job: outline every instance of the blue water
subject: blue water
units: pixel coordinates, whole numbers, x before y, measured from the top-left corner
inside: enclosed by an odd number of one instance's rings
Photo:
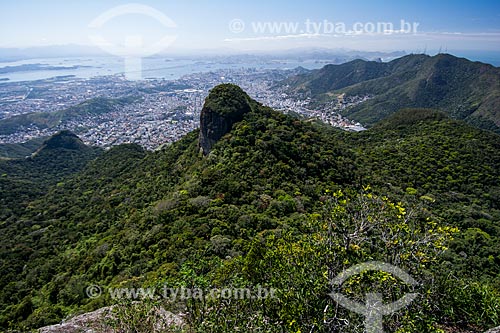
[[[11,66],[17,66],[25,64],[40,64],[58,67],[85,66],[72,69],[44,70],[37,70],[4,74],[0,74],[0,83],[40,80],[60,76],[72,75],[78,78],[89,78],[98,76],[117,75],[124,74],[124,60],[116,57],[73,57],[71,58],[43,58],[9,62],[0,62],[0,68]],[[322,68],[325,62],[312,60],[302,61],[291,60],[271,61],[263,61],[228,63],[223,61],[213,60],[187,59],[170,59],[157,57],[159,58],[145,58],[142,62],[142,78],[177,79],[185,75],[200,72],[206,72],[221,69],[259,68],[272,69],[290,69],[300,66],[310,69]],[[479,61],[491,64],[495,66],[500,66],[500,51],[475,51],[465,50],[448,52],[456,56],[464,57],[474,61]]]
[[[1,82],[14,82],[38,80],[51,78],[57,76],[73,75],[78,78],[89,78],[98,76],[117,75],[124,73],[124,62],[122,58],[108,57],[77,57],[73,58],[44,58],[10,62],[0,62],[0,68],[11,66],[17,66],[25,64],[40,64],[59,67],[80,66],[86,66],[73,69],[43,70],[37,70],[4,74],[0,74],[0,79],[5,78],[10,80]],[[272,69],[289,69],[301,66],[305,68],[312,69],[324,67],[325,63],[310,61],[276,61],[244,63],[230,63],[207,60],[193,60],[189,59],[175,60],[163,58],[146,58],[142,60],[142,78],[150,78],[177,79],[185,75],[200,72],[207,72],[219,69],[259,68]]]
[[[493,66],[500,67],[500,51],[485,51],[465,50],[457,50],[449,53],[459,57],[463,57],[473,61],[477,61],[485,63],[492,64]]]

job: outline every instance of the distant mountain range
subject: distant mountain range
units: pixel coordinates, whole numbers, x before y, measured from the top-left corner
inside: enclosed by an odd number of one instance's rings
[[[278,51],[261,51],[245,52],[229,48],[227,49],[185,50],[168,50],[169,54],[159,54],[156,56],[171,56],[193,58],[199,59],[205,57],[234,57],[240,59],[257,59],[261,61],[263,58],[270,59],[328,60],[334,63],[339,63],[358,58],[370,60],[380,58],[387,59],[391,59],[405,55],[405,51],[383,52],[375,52],[340,49],[316,48],[300,48]],[[50,58],[109,56],[110,55],[97,47],[93,46],[77,45],[54,45],[52,46],[45,46],[21,48],[0,48],[0,62],[5,61],[14,61],[26,59],[43,58]]]
[[[44,46],[20,48],[0,48],[0,61],[16,61],[25,59],[58,57],[62,58],[67,57],[78,57],[99,56],[103,56],[107,55],[103,51],[96,47],[79,45],[55,45],[53,46]]]
[[[288,86],[289,92],[311,97],[316,104],[328,103],[341,94],[354,95],[370,95],[372,99],[344,111],[344,115],[365,125],[370,126],[403,108],[411,107],[439,109],[456,119],[461,119],[478,127],[500,132],[500,68],[478,62],[474,62],[447,54],[440,54],[435,56],[419,55],[408,55],[386,63],[360,60],[356,60],[340,65],[328,65],[320,69],[288,79],[283,84]]]

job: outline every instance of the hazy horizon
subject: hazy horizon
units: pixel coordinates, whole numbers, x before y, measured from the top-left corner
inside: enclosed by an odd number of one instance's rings
[[[349,55],[370,60],[380,57],[383,61],[387,61],[407,55],[412,54],[425,54],[431,56],[441,53],[448,53],[454,56],[466,58],[472,61],[478,61],[500,67],[500,51],[466,50],[454,50],[440,49],[438,50],[426,49],[383,51],[366,51],[350,49],[345,49],[311,48],[307,49],[295,48],[279,50],[242,50],[226,48],[227,49],[198,49],[172,50],[147,57],[146,58],[186,58],[196,59],[240,56],[261,57],[275,59],[298,59],[321,60],[321,53],[325,58],[336,56],[345,56]],[[103,57],[124,59],[106,53],[97,47],[91,46],[66,44],[41,47],[43,46],[23,48],[0,48],[0,62],[2,66],[11,65],[19,63],[32,63],[31,60],[36,61],[46,59],[90,57]]]
[[[465,1],[441,1],[437,3],[427,0],[416,3],[391,2],[375,3],[366,0],[346,3],[337,1],[321,1],[294,3],[282,1],[268,2],[260,0],[249,3],[236,3],[219,0],[208,3],[198,0],[187,2],[170,2],[155,0],[140,1],[135,4],[127,1],[89,1],[77,3],[58,0],[43,3],[33,0],[22,0],[0,5],[0,29],[5,32],[0,38],[0,48],[21,48],[66,45],[97,45],[95,35],[102,37],[101,42],[121,46],[130,43],[146,46],[168,36],[173,38],[163,45],[170,53],[200,50],[233,50],[237,52],[262,52],[281,51],[296,48],[346,49],[364,51],[404,51],[408,53],[447,51],[451,53],[458,51],[479,51],[500,52],[500,3],[490,0],[477,1],[473,3]]]

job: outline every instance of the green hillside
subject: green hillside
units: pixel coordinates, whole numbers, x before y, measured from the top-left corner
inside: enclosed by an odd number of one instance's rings
[[[367,290],[384,293],[386,302],[397,300],[404,293],[414,291],[421,295],[411,306],[383,319],[388,332],[441,332],[441,328],[474,331],[500,324],[500,251],[496,245],[500,239],[500,136],[448,118],[444,113],[425,109],[404,110],[363,133],[349,133],[287,116],[251,101],[253,107],[204,155],[200,150],[198,130],[161,151],[147,152],[135,145],[119,145],[93,159],[82,171],[50,188],[48,195],[40,195],[22,210],[1,219],[0,328],[27,329],[55,323],[69,315],[116,303],[108,294],[92,299],[84,293],[89,284],[109,287],[194,287],[206,290],[213,288],[275,288],[276,298],[232,300],[227,299],[145,300],[143,310],[119,312],[119,320],[108,325],[133,325],[149,332],[155,321],[146,312],[151,303],[184,315],[189,331],[204,332],[332,332],[354,332],[362,330],[363,318],[340,307],[327,295],[333,290],[328,279],[354,264],[377,260],[395,264],[420,281],[416,288],[381,273],[363,273],[337,290],[362,303]],[[229,84],[213,90],[205,105],[234,105],[230,91],[240,91]],[[120,309],[131,309],[126,301]]]
[[[345,92],[349,96],[362,96],[371,95],[373,99],[348,109],[342,114],[366,125],[370,126],[403,108],[432,108],[441,110],[455,119],[460,119],[478,127],[499,132],[500,124],[500,69],[489,65],[445,54],[440,54],[432,57],[424,55],[410,55],[385,63],[368,62],[359,60],[340,65],[328,65],[319,70],[290,79],[284,82],[293,93],[312,96],[317,103],[327,102],[334,96]]]
[[[0,159],[23,158],[30,155],[37,150],[46,138],[35,138],[28,141],[24,143],[12,144],[0,144]]]
[[[67,131],[62,131],[46,140],[28,156],[16,159],[0,160],[0,221],[10,216],[15,216],[22,214],[29,202],[47,193],[48,189],[55,185],[63,179],[82,170],[88,162],[94,159],[101,153],[101,149],[88,147],[75,135]]]

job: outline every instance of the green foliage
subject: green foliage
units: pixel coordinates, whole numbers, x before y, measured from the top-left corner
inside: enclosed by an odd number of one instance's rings
[[[366,81],[386,76],[388,73],[387,65],[383,63],[359,60],[355,60],[339,65],[327,65],[321,69],[312,72],[312,74],[302,74],[286,80],[286,83],[298,92],[305,92],[309,91],[315,96],[344,88]]]
[[[437,302],[436,306],[443,322],[450,322],[457,326],[468,327],[466,326],[487,327],[495,327],[500,325],[500,294],[498,288],[488,283],[481,283],[461,278],[445,275],[446,280],[443,278],[439,279],[436,291],[439,296],[436,300]]]
[[[0,328],[25,329],[53,323],[69,315],[116,303],[108,296],[90,300],[82,290],[91,283],[107,287],[178,286],[208,288],[277,288],[278,298],[239,300],[217,299],[153,305],[186,314],[190,328],[200,331],[291,331],[318,329],[356,330],[363,319],[333,305],[327,280],[352,264],[379,259],[399,266],[421,281],[419,301],[386,321],[387,331],[437,331],[438,326],[450,327],[467,323],[482,327],[498,322],[499,247],[500,143],[497,135],[475,129],[429,110],[407,110],[377,127],[361,133],[349,133],[298,120],[248,101],[253,108],[216,144],[208,156],[200,156],[196,130],[161,151],[147,152],[137,145],[121,145],[101,154],[92,150],[73,150],[41,149],[32,159],[5,161],[0,180],[45,186],[43,191],[30,194],[14,209],[9,201],[1,201],[0,290]],[[347,283],[340,291],[359,301],[370,287],[386,292],[386,301],[394,300],[411,288],[386,275],[366,273]],[[460,276],[458,285],[473,290],[468,299],[435,276]],[[6,182],[1,198],[14,198],[15,192]],[[131,312],[125,312],[121,326],[137,320]],[[78,163],[72,165],[66,156],[73,156]],[[233,91],[232,86],[218,88]],[[233,105],[220,100],[220,105]],[[374,189],[362,188],[367,183]]]
[[[497,135],[474,129],[460,122],[442,119],[440,114],[429,110],[407,110],[395,115],[372,130],[356,135],[359,156],[364,162],[365,168],[371,170],[364,179],[386,193],[397,193],[401,196],[408,196],[408,187],[413,197],[419,197],[431,203],[432,212],[451,225],[459,227],[462,231],[450,245],[451,251],[445,255],[446,260],[450,261],[456,274],[473,278],[480,278],[486,281],[499,281],[500,261],[500,251],[496,245],[500,239],[500,230],[497,223],[500,219],[499,201],[500,157],[499,153],[500,141]],[[482,235],[477,241],[472,235],[471,227]]]
[[[426,122],[435,122],[443,120],[447,118],[446,114],[435,110],[429,109],[405,109],[393,114],[383,121],[374,126],[380,129],[392,130],[397,129],[404,130],[405,127],[413,126],[417,126],[421,123]]]
[[[24,143],[14,144],[0,144],[0,160],[4,159],[8,159],[23,158],[30,155],[36,151],[45,140],[47,138],[41,137],[39,138],[32,139]]]
[[[233,84],[221,84],[212,89],[206,100],[204,107],[228,118],[233,119],[240,119],[243,115],[251,110],[250,104],[255,104],[255,101],[251,100],[245,92],[239,87]]]
[[[453,118],[465,120],[471,124],[489,130],[500,132],[500,120],[497,113],[500,101],[500,70],[493,66],[471,61],[446,54],[439,54],[433,57],[422,55],[410,55],[385,63],[368,62],[359,60],[339,65],[328,65],[319,70],[284,81],[294,93],[300,93],[313,97],[313,103],[319,104],[331,101],[331,95],[345,93],[349,96],[373,96],[371,100],[345,110],[344,114],[350,118],[370,126],[404,108],[434,108],[444,112]]]
[[[445,249],[444,244],[458,230],[448,227],[440,227],[428,217],[429,213],[421,207],[408,210],[396,203],[370,193],[361,194],[337,192],[332,195],[328,193],[324,196],[321,212],[310,216],[298,229],[291,227],[275,230],[253,240],[249,245],[245,255],[229,259],[221,263],[194,260],[184,263],[181,269],[182,278],[186,286],[204,288],[209,286],[266,290],[261,297],[233,299],[220,297],[188,300],[186,308],[191,327],[200,332],[252,331],[283,332],[312,331],[323,332],[358,332],[363,327],[363,318],[336,305],[329,295],[331,291],[341,292],[353,300],[363,304],[366,292],[383,292],[386,302],[396,301],[407,292],[420,292],[422,296],[411,308],[399,312],[386,320],[386,325],[391,331],[414,330],[423,331],[430,326],[434,327],[440,321],[439,312],[424,305],[433,302],[436,294],[429,292],[429,269]],[[422,283],[417,287],[407,286],[392,275],[381,272],[366,272],[348,279],[341,287],[331,287],[331,279],[352,265],[374,260],[383,260],[399,266]]]
[[[166,312],[161,305],[162,304],[151,299],[133,303],[125,301],[112,307],[108,313],[104,314],[103,323],[97,328],[105,331],[116,332],[156,333],[165,332],[173,333],[178,332],[187,332],[183,327],[182,322],[171,314]]]
[[[50,187],[62,182],[65,178],[82,170],[88,162],[94,159],[101,153],[100,149],[85,146],[81,140],[71,133],[63,131],[44,141],[41,147],[29,156],[20,159],[0,160],[0,205],[2,209],[0,213],[0,220],[6,220],[10,217],[22,214],[31,201],[45,194]]]

